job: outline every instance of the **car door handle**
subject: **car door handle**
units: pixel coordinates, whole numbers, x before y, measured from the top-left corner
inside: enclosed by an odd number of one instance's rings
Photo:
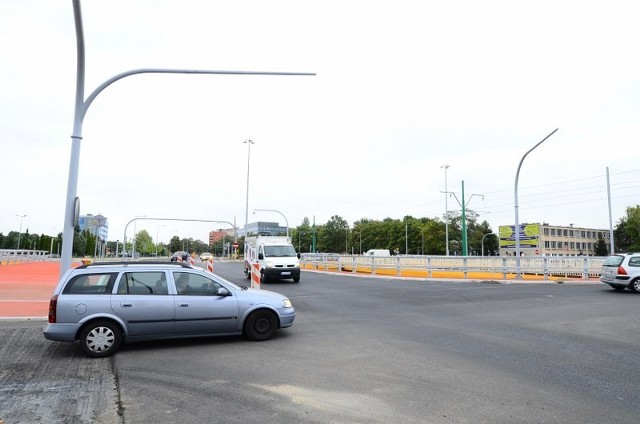
[[[134,304],[121,302],[121,307],[132,307],[133,305]]]
[[[187,307],[190,305],[187,303],[179,303],[179,305],[178,303],[179,307]]]

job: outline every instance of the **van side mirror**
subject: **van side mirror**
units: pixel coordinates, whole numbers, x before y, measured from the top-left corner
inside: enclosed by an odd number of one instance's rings
[[[300,253],[297,253],[297,258],[300,259],[301,257]]]
[[[259,253],[258,255],[258,259],[261,260],[265,259],[264,258],[264,254],[263,253]]]

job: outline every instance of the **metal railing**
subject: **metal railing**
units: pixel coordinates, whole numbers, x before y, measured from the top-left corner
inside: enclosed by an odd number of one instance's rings
[[[304,269],[316,269],[330,271],[413,277],[474,279],[478,278],[497,279],[515,279],[518,268],[515,257],[443,256],[411,256],[367,257],[355,255],[321,254],[302,254],[300,266]],[[567,257],[520,257],[520,269],[523,279],[589,279],[599,278],[602,264],[606,258],[589,256]]]
[[[47,254],[50,252],[39,250],[15,249],[0,249],[0,264],[18,263],[23,262],[28,262],[48,260],[50,255]]]

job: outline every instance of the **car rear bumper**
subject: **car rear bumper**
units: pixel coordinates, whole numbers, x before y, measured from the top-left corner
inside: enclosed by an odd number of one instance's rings
[[[76,340],[76,336],[81,326],[80,324],[49,324],[44,328],[43,332],[45,339],[53,341],[66,342],[72,342]]]

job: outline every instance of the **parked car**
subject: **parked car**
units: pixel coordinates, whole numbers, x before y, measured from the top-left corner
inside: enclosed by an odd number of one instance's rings
[[[90,357],[106,357],[116,352],[123,342],[160,339],[244,334],[250,340],[262,341],[273,337],[277,329],[292,326],[296,311],[287,297],[275,292],[238,286],[208,271],[178,262],[141,262],[107,262],[84,265],[68,270],[59,281],[50,300],[48,322],[43,331],[45,339],[61,342],[73,342],[78,340],[83,351]]]
[[[203,260],[203,262],[208,260],[213,259],[213,255],[211,253],[207,252],[202,252],[199,257],[202,262]]]
[[[631,254],[618,254],[610,256],[606,259],[602,266],[600,281],[611,286],[613,288],[620,291],[626,288],[640,294],[640,253],[633,253]]]
[[[176,251],[171,255],[170,260],[171,262],[175,262],[179,260],[178,259],[179,257],[182,261],[187,262],[189,258],[189,256],[188,252],[182,251]]]

